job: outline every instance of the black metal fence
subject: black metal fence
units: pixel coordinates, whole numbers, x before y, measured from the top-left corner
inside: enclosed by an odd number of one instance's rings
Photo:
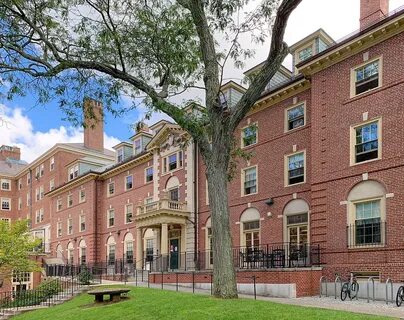
[[[381,246],[385,245],[386,226],[386,222],[382,222],[377,218],[371,219],[358,220],[353,224],[347,226],[347,231],[348,247],[353,248],[353,247],[374,246]]]
[[[20,290],[4,292],[0,293],[0,317],[4,315],[11,314],[23,308],[38,306],[51,306],[61,302],[73,296],[85,283],[80,281],[75,277],[58,277],[42,283],[35,289],[27,290],[20,289]]]

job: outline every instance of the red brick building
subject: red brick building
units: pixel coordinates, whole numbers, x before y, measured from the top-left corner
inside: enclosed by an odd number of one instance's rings
[[[235,134],[241,148],[254,154],[250,161],[239,160],[236,177],[228,184],[235,262],[240,277],[259,271],[262,283],[297,283],[296,295],[314,294],[321,274],[332,279],[336,273],[346,276],[352,271],[359,276],[374,276],[383,281],[389,277],[396,281],[404,278],[401,209],[403,202],[404,183],[401,174],[404,168],[403,140],[404,130],[399,124],[404,115],[404,78],[402,74],[404,45],[404,9],[388,13],[388,1],[369,1],[361,0],[360,30],[339,41],[333,40],[322,28],[292,46],[293,72],[283,66],[271,81],[254,108],[243,121]],[[2,208],[0,216],[8,219],[31,218],[33,234],[44,239],[45,252],[67,264],[103,264],[109,268],[132,265],[153,271],[168,270],[206,270],[212,267],[210,211],[203,162],[188,135],[175,124],[161,121],[148,128],[145,124],[129,141],[114,146],[115,154],[103,149],[102,121],[85,130],[84,144],[59,144],[30,164],[20,163],[18,150],[5,146],[1,150]],[[222,86],[227,107],[231,108],[245,89],[233,81]],[[258,65],[245,73],[251,77],[262,65]],[[101,105],[93,102],[97,114],[102,115]]]

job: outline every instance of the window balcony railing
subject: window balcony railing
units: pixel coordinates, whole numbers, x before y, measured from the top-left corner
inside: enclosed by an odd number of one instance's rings
[[[175,211],[186,212],[186,202],[175,201],[167,199],[161,199],[161,200],[138,206],[137,211],[137,215],[145,214],[155,212],[161,210],[168,210]]]
[[[347,226],[347,239],[349,248],[366,247],[376,247],[385,245],[386,223],[382,222],[378,219],[369,219],[368,221],[364,220],[363,221],[359,220],[354,224]]]

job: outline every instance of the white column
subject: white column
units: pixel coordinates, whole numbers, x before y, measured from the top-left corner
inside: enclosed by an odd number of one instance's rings
[[[161,253],[162,255],[167,254],[168,254],[168,224],[164,223],[161,226]]]
[[[142,269],[143,265],[143,243],[142,232],[142,228],[137,228],[136,231],[136,268],[138,269]]]

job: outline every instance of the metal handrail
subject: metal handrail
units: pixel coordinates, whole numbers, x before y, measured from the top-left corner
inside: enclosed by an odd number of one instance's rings
[[[336,276],[334,283],[335,297],[336,300],[337,298],[337,282],[341,283],[340,284],[340,290],[342,290],[342,280],[340,276]]]
[[[374,277],[369,277],[367,281],[367,303],[369,303],[369,285],[371,280],[372,284],[372,288],[373,298],[373,303],[375,300],[375,292],[374,281]]]
[[[391,288],[391,300],[392,304],[394,300],[393,285],[393,281],[389,278],[388,278],[385,283],[386,287],[385,286],[386,296],[386,305],[388,305],[388,285],[390,282]]]
[[[320,279],[320,291],[319,296],[321,299],[322,295],[322,284],[324,280],[325,286],[325,296],[328,297],[327,286],[326,277],[324,276],[323,275]]]

